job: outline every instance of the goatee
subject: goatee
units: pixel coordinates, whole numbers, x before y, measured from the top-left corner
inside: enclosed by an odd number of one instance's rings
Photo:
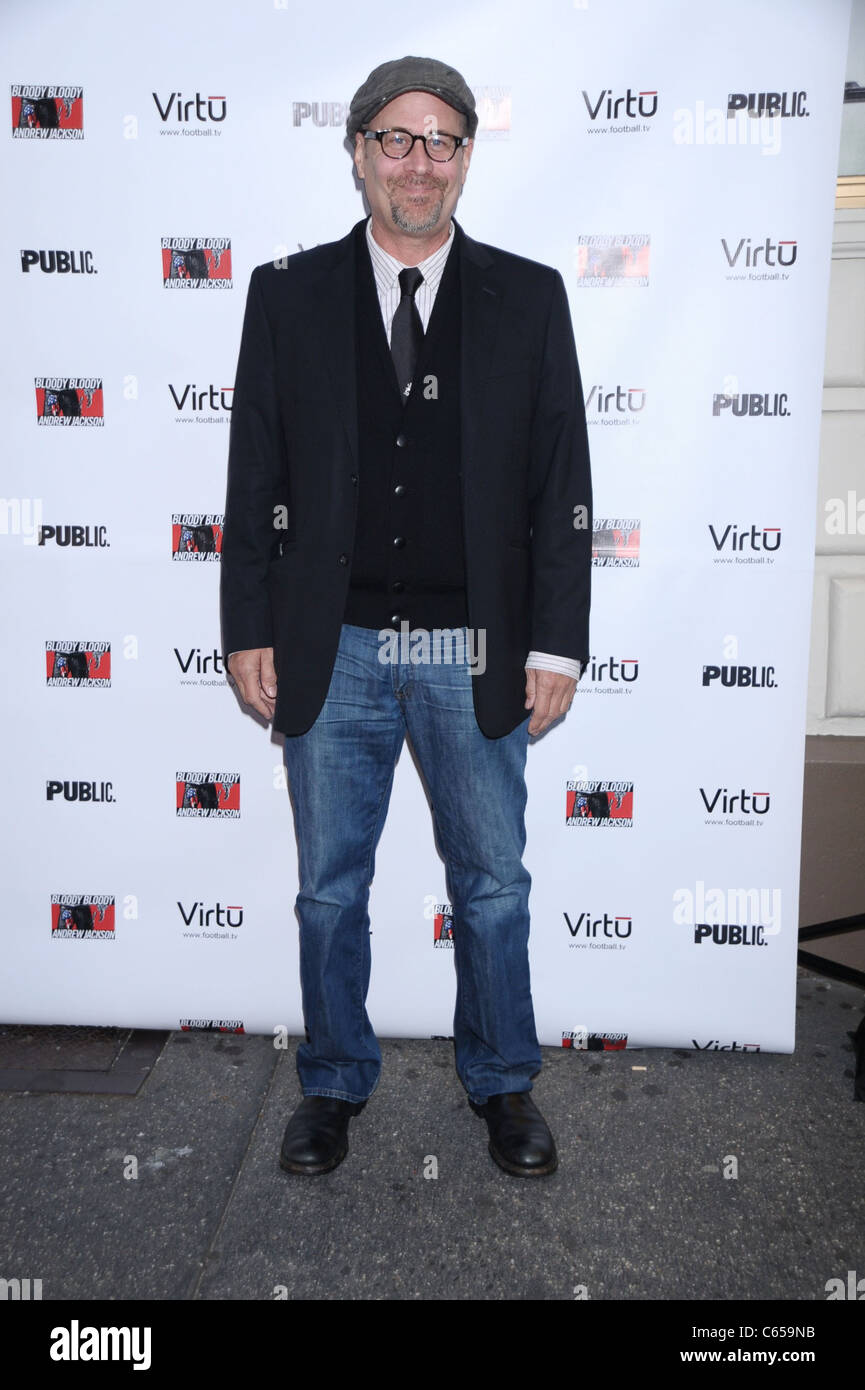
[[[391,199],[391,214],[394,225],[400,230],[409,233],[425,233],[433,230],[440,219],[443,203],[443,196],[440,190],[435,190],[439,193],[437,200],[430,209],[413,215],[410,210],[402,208],[392,194]],[[431,191],[429,185],[414,186]],[[406,189],[406,184],[401,186]]]

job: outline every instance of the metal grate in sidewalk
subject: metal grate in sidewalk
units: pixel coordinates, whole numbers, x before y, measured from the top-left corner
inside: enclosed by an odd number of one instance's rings
[[[135,1095],[149,1074],[170,1033],[154,1030],[64,1025],[16,1025],[0,1024],[0,1091],[81,1093]]]

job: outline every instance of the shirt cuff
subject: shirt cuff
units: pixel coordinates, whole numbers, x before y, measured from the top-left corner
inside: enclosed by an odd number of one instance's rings
[[[566,675],[578,682],[580,678],[582,668],[579,660],[538,652],[531,650],[524,665],[528,668],[546,670]]]

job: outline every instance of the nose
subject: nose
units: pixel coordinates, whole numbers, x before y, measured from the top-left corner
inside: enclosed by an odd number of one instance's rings
[[[434,162],[429,158],[422,140],[415,140],[411,152],[402,162],[404,167],[408,167],[414,172],[428,172],[434,168]]]

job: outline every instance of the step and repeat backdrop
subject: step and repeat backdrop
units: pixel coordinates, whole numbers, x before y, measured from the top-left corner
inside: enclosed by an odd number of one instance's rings
[[[2,20],[7,136],[1,141],[5,192],[0,279],[7,308],[2,373],[4,435],[0,552],[4,585],[6,914],[0,954],[0,1017],[6,1021],[301,1033],[296,921],[297,857],[279,738],[243,712],[226,678],[217,611],[231,389],[251,268],[341,236],[365,213],[343,130],[349,99],[374,65],[405,53],[430,54],[458,66],[475,92],[481,123],[458,219],[471,236],[560,268],[568,288],[585,392],[595,479],[593,653],[567,720],[530,747],[528,760],[533,986],[541,1042],[575,1048],[664,1047],[792,1051],[806,683],[822,372],[849,0],[731,0],[716,11],[679,1],[470,1],[364,18],[348,0],[217,0],[160,7],[44,2],[6,5]],[[453,922],[425,796],[407,746],[401,755],[372,891],[372,1019],[381,1036],[448,1036],[454,1003]]]

